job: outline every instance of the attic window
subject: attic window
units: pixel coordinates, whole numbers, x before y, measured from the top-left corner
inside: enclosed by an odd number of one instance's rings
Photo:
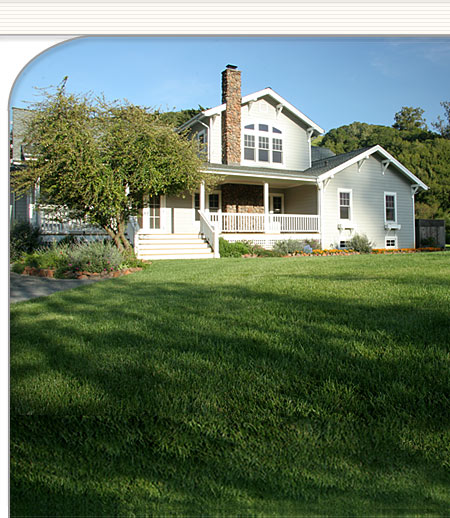
[[[254,126],[255,128],[254,124],[251,124],[247,125],[244,127],[245,129],[254,130]]]
[[[272,129],[273,133],[277,133],[280,134],[283,132],[277,128],[273,127]]]
[[[265,124],[259,124],[259,131],[261,131],[268,132],[269,130],[269,126]]]

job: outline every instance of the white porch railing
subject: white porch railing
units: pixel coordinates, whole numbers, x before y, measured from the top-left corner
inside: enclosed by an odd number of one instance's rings
[[[45,235],[61,235],[78,234],[101,235],[107,233],[102,229],[89,224],[84,219],[64,219],[64,212],[61,212],[57,215],[46,212],[45,209],[38,210],[34,210],[34,206],[30,205],[30,219],[35,225],[40,227],[41,233]]]
[[[217,222],[213,222],[209,219],[207,214],[199,209],[200,223],[200,233],[203,234],[206,240],[211,247],[214,254],[214,258],[220,258],[219,247],[219,232]]]
[[[319,232],[319,215],[279,214],[223,213],[219,211],[214,213],[205,213],[211,222],[217,225],[219,232],[224,232],[267,233],[271,232],[276,233]]]

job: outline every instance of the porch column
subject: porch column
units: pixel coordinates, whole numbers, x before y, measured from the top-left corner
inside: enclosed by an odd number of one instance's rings
[[[269,186],[268,182],[265,182],[264,185],[264,232],[267,233],[269,229]]]
[[[205,194],[205,186],[204,182],[201,182],[200,187],[200,211],[204,212],[205,210],[206,203]]]
[[[142,211],[142,228],[144,231],[148,231],[150,227],[150,216],[149,197],[147,193],[145,196],[144,194],[144,205]]]

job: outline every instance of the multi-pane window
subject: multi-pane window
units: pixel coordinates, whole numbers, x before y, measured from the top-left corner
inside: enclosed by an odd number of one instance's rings
[[[217,193],[212,193],[214,194],[209,194],[209,210],[212,212],[217,212],[219,209],[219,194]]]
[[[269,160],[269,138],[267,137],[263,137],[259,136],[258,160],[261,161],[268,162]]]
[[[342,191],[344,192],[339,192],[339,203],[340,215],[340,219],[351,219],[350,209],[351,207],[351,192],[349,191]]]
[[[282,163],[282,140],[278,138],[273,138],[272,141],[272,161],[275,163]]]
[[[271,127],[267,124],[249,124],[244,126],[244,160],[261,162],[283,164],[283,145],[281,137],[273,138],[266,136],[271,131],[276,134],[281,135],[282,131],[275,127]]]
[[[385,248],[396,248],[397,245],[396,238],[394,237],[390,238],[386,238],[385,243]]]
[[[386,221],[390,221],[395,222],[396,220],[396,195],[394,194],[385,194],[385,217]]]
[[[244,135],[244,159],[247,160],[255,160],[255,136],[253,135]]]

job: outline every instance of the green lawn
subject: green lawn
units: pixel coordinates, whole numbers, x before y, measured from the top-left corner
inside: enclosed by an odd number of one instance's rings
[[[11,516],[304,516],[319,515],[342,516],[448,516],[450,507],[450,253],[413,254],[409,255],[243,259],[155,262],[147,271],[11,306]]]

